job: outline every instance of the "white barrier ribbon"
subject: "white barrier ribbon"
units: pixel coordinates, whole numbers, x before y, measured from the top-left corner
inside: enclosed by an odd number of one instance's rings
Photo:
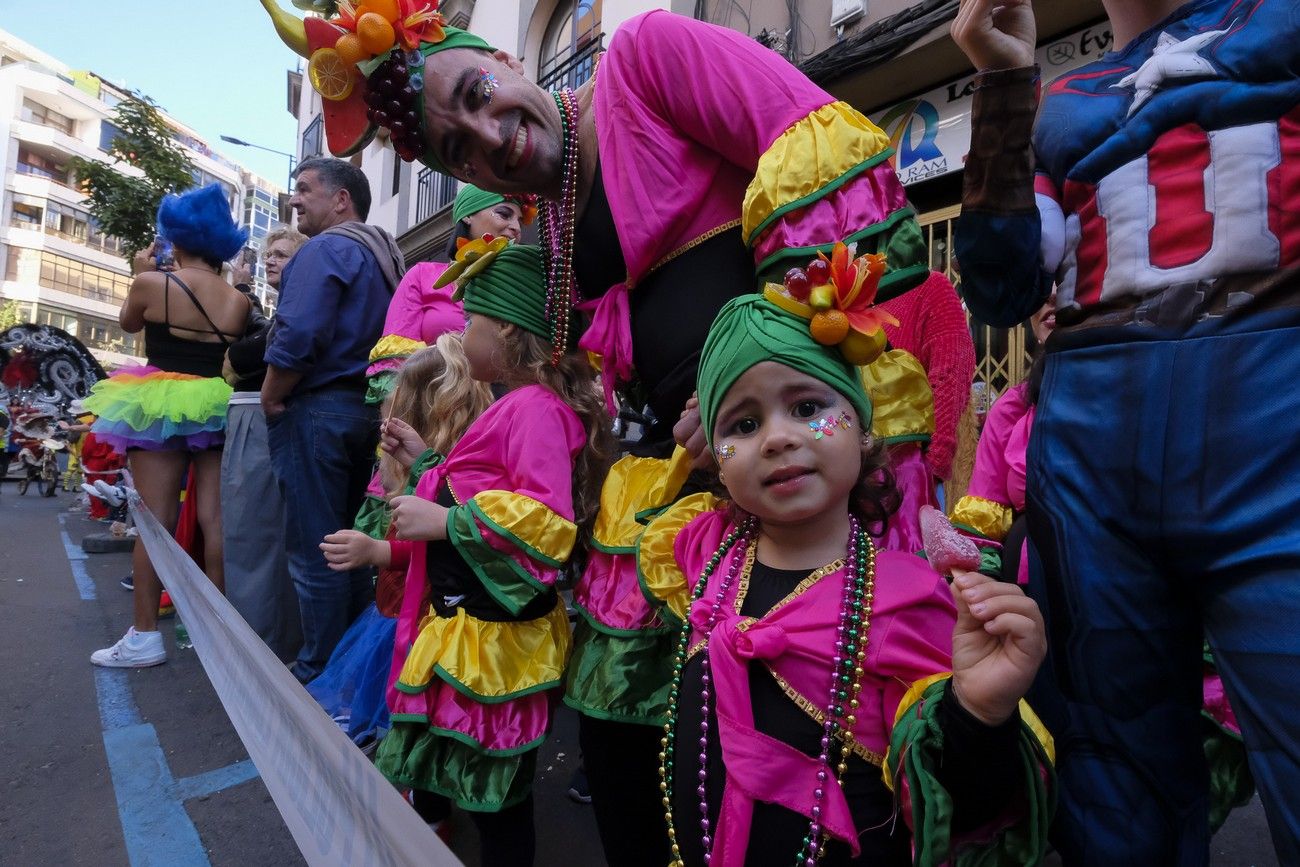
[[[459,861],[288,671],[132,491],[131,510],[149,557],[181,616],[208,677],[304,858],[310,865],[352,865],[454,867]]]

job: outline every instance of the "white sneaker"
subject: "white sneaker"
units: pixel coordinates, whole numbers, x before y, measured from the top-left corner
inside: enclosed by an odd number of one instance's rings
[[[139,632],[132,626],[123,638],[112,646],[92,653],[90,659],[93,664],[104,667],[123,668],[138,668],[154,666],[165,662],[167,658],[160,631]]]
[[[105,480],[96,480],[94,486],[96,490],[102,498],[111,505],[115,507],[121,506],[125,500],[119,487],[108,484]]]

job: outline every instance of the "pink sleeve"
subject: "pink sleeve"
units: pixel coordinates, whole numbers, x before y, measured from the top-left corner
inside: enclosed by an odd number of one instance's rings
[[[389,305],[383,331],[384,336],[395,335],[418,341],[422,340],[422,321],[425,302],[425,290],[447,266],[439,263],[418,263],[409,269],[400,282]]]
[[[833,99],[778,54],[737,31],[656,10],[625,23],[614,38],[635,39],[635,51],[620,55],[611,48],[610,61],[620,57],[632,67],[623,71],[644,85],[638,88],[643,102],[655,98],[650,108],[673,125],[669,138],[684,134],[752,175],[762,154],[788,127]]]
[[[1007,489],[1008,471],[1007,455],[1009,442],[1018,421],[1024,416],[1026,409],[1023,386],[1017,386],[1003,394],[994,404],[989,413],[978,445],[975,464],[967,494],[1007,506],[1013,505]]]
[[[511,489],[514,493],[534,499],[568,520],[574,519],[572,480],[574,460],[585,443],[585,431],[581,422],[573,411],[557,399],[545,399],[523,406],[514,415],[505,437],[503,465],[512,483]]]
[[[1027,449],[1036,408],[1031,406],[1025,414],[1016,423],[1010,433],[1004,451],[1007,469],[1006,486],[1008,499],[1012,507],[1018,511],[1024,511],[1026,499],[1026,463]]]
[[[956,619],[956,607],[947,584],[919,558],[909,557],[917,563],[906,561],[910,554],[887,558],[878,554],[876,598],[868,644],[867,668],[887,680],[884,697],[883,717],[887,730],[892,727],[899,703],[915,682],[932,675],[951,671],[952,634]],[[891,584],[882,586],[882,580],[889,580]]]

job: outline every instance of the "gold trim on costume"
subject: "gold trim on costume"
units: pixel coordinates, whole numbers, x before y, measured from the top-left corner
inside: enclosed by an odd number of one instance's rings
[[[795,705],[819,725],[824,725],[826,718],[825,711],[815,705],[800,693],[790,684],[770,667],[765,666],[777,684]],[[851,752],[870,764],[879,767],[883,766],[884,756],[869,749],[855,738],[851,742],[843,738],[841,733],[837,733],[837,737],[846,742]]]
[[[658,269],[697,246],[724,232],[741,225],[740,219],[734,219],[707,231],[678,247],[655,262],[646,273],[643,280]],[[629,280],[627,285],[630,291],[633,287],[633,283]]]

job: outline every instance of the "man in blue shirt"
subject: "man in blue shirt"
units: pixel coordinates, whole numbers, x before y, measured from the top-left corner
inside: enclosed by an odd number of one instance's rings
[[[352,620],[368,603],[373,589],[368,570],[332,572],[318,547],[324,536],[352,523],[372,470],[378,435],[377,409],[364,402],[368,354],[380,336],[389,302],[405,267],[395,241],[384,230],[364,224],[371,198],[367,179],[358,168],[342,160],[319,158],[304,161],[298,168],[291,204],[297,214],[297,228],[310,239],[284,269],[276,318],[265,353],[268,370],[260,396],[267,420],[272,465],[286,505],[285,536],[289,567],[299,599],[304,642],[291,670],[304,684],[318,675]]]

